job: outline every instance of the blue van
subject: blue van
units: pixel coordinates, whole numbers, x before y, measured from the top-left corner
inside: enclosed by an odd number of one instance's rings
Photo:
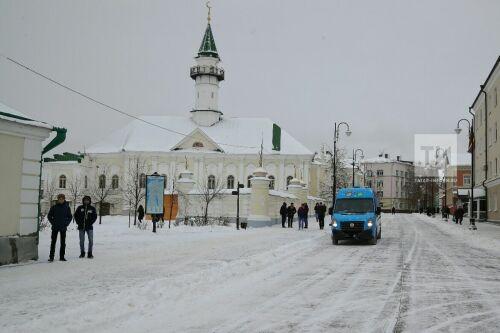
[[[377,239],[381,239],[381,210],[378,204],[377,198],[374,192],[371,188],[355,187],[353,188],[344,188],[339,190],[337,194],[332,216],[332,244],[337,245],[339,240],[350,238],[354,238],[360,240],[366,240],[373,245],[377,244]]]

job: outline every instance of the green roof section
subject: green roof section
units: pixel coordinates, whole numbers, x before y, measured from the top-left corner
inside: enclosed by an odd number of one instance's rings
[[[219,57],[215,43],[215,42],[211,28],[210,23],[208,23],[207,26],[201,45],[198,52],[198,56],[206,56],[210,57],[219,58]]]
[[[50,157],[44,158],[44,162],[76,162],[81,163],[81,161],[84,157],[84,155],[80,153],[75,154],[73,153],[65,152],[61,154],[55,154],[51,159]]]

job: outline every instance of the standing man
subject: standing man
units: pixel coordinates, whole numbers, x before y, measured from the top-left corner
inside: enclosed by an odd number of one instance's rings
[[[85,233],[87,233],[88,241],[88,258],[93,258],[92,252],[93,248],[93,224],[97,218],[97,213],[95,207],[91,206],[91,198],[88,196],[84,196],[82,202],[83,204],[76,209],[75,216],[75,220],[78,226],[81,252],[79,258],[85,258]]]
[[[304,202],[299,208],[297,212],[298,218],[298,228],[299,230],[304,229],[306,212],[305,206]]]
[[[307,204],[308,203],[304,203],[305,215],[304,228],[307,229],[308,227],[308,220],[309,212],[309,208]]]
[[[395,207],[393,206],[391,210],[391,214],[394,215],[395,215],[396,211]]]
[[[460,223],[459,224],[461,225],[463,220],[464,212],[464,208],[463,210],[462,206],[459,206],[456,211],[455,216],[456,224]]]
[[[326,211],[327,210],[326,205],[325,205],[321,202],[318,206],[318,217],[320,230],[323,230],[324,226],[324,222]]]
[[[294,216],[296,212],[296,209],[293,203],[293,201],[287,209],[288,223],[288,228],[292,228],[293,226],[293,222]]]
[[[56,205],[52,206],[49,211],[48,215],[48,219],[52,226],[51,241],[49,259],[51,263],[54,259],[55,247],[58,233],[60,233],[60,261],[66,261],[65,256],[65,242],[67,226],[71,223],[72,219],[71,211],[68,204],[65,200],[65,194],[57,194],[57,201]]]
[[[287,217],[287,209],[286,202],[283,202],[283,203],[280,209],[280,213],[282,220],[282,228],[285,228],[285,224]]]

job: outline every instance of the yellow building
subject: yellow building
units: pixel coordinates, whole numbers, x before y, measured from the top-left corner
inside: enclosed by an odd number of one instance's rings
[[[45,123],[36,121],[5,105],[0,102],[0,157],[0,211],[0,265],[38,258],[38,222],[41,161],[42,154],[64,140],[65,134],[65,129],[56,129]],[[56,137],[49,145],[42,149],[42,142],[47,139],[53,130],[59,131]]]
[[[500,149],[500,143],[498,139],[498,127],[500,123],[500,56],[499,56],[471,107],[474,114],[474,134],[475,138],[474,165],[474,180],[475,190],[474,190],[476,213],[479,205],[479,218],[495,221],[500,221],[499,201],[500,197],[500,175],[499,171]]]

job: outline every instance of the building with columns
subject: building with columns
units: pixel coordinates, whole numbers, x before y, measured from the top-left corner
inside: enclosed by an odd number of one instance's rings
[[[89,146],[82,156],[76,158],[48,160],[44,165],[45,185],[51,184],[60,192],[69,192],[68,184],[77,178],[82,184],[82,194],[89,191],[92,184],[101,181],[113,187],[109,197],[109,214],[122,214],[129,211],[121,190],[129,181],[130,163],[138,158],[145,163],[144,174],[158,173],[166,177],[165,194],[182,191],[195,195],[206,184],[222,183],[227,193],[236,188],[238,183],[244,184],[243,196],[247,193],[255,198],[254,186],[264,193],[262,186],[266,185],[271,194],[281,203],[297,197],[290,194],[290,183],[294,178],[307,193],[299,195],[303,199],[319,196],[317,186],[309,189],[308,185],[311,179],[317,184],[318,168],[312,163],[313,153],[271,119],[246,117],[238,118],[225,115],[219,105],[218,95],[221,82],[226,78],[213,34],[209,18],[202,42],[189,73],[195,84],[195,94],[194,107],[186,117],[174,116],[141,116],[109,135],[106,139]],[[235,197],[228,196],[213,204],[214,210],[211,214],[234,217]],[[266,207],[257,208],[255,201],[250,207],[243,206],[243,211],[255,217],[264,212]],[[198,215],[200,209],[197,203],[182,214],[189,215]],[[267,200],[259,199],[262,205],[272,206]],[[262,150],[262,166],[259,168],[259,154]],[[179,214],[184,210],[179,206]]]

